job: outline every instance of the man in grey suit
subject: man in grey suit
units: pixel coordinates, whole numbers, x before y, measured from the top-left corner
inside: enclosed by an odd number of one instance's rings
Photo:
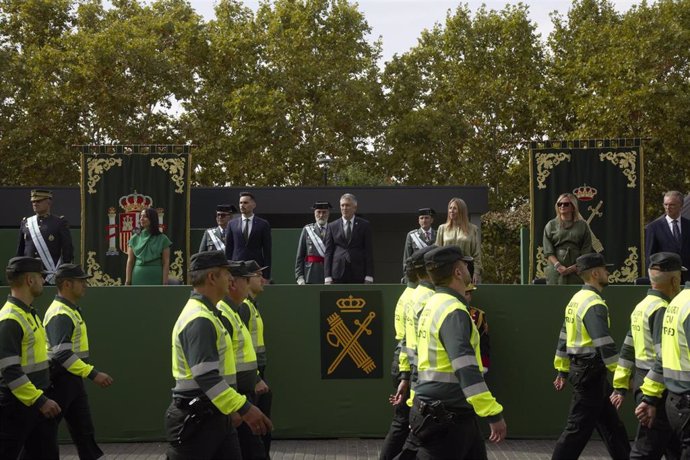
[[[305,225],[301,233],[298,246],[295,263],[295,274],[297,285],[312,284],[324,284],[325,237],[331,205],[328,201],[320,201],[313,204],[315,222]]]
[[[219,251],[225,251],[225,230],[229,221],[233,218],[233,214],[237,213],[237,208],[233,205],[221,204],[216,206],[216,220],[217,226],[206,230],[203,235],[198,252],[221,250]]]
[[[420,208],[418,211],[418,218],[419,228],[412,230],[407,233],[404,250],[403,259],[403,275],[405,272],[405,261],[411,256],[413,252],[426,247],[434,243],[436,238],[436,230],[431,227],[433,223],[435,212],[432,208]],[[406,280],[404,276],[402,280]]]
[[[325,284],[342,283],[342,284],[373,283],[374,279],[372,232],[368,221],[355,215],[357,208],[357,201],[354,195],[347,193],[340,198],[341,218],[329,224],[326,234],[324,269],[325,273]]]

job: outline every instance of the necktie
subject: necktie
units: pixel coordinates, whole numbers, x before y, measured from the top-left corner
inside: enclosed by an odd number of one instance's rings
[[[346,223],[346,227],[345,236],[347,241],[350,242],[351,236],[351,220],[347,220]]]
[[[249,219],[245,217],[244,222],[243,235],[245,242],[248,242],[249,236]]]
[[[673,236],[674,236],[676,240],[680,242],[681,238],[680,237],[680,230],[678,226],[678,222],[675,218],[673,221],[672,219]]]
[[[430,233],[429,231],[425,231],[425,235],[427,243],[428,242],[430,242],[431,236],[430,238]]]
[[[324,227],[320,226],[319,227],[319,235],[323,240],[324,236],[324,229],[325,231]]]

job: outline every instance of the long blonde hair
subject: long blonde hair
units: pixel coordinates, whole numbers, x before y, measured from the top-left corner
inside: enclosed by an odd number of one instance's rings
[[[561,220],[558,206],[558,202],[563,198],[568,198],[573,208],[573,222],[580,220],[584,220],[579,211],[578,199],[571,193],[562,193],[557,199],[554,207],[559,224],[562,224],[562,220]]]
[[[466,204],[462,198],[454,197],[450,199],[448,205],[448,209],[454,202],[458,209],[458,214],[457,221],[458,226],[465,234],[469,234],[470,230],[469,222],[468,209]],[[448,215],[446,226],[448,229],[452,229],[455,224]]]

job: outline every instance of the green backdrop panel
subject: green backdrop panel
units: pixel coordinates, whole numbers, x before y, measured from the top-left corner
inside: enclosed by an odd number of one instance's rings
[[[344,286],[289,286],[269,285],[259,300],[265,321],[268,356],[267,379],[274,392],[273,418],[276,438],[344,437],[381,437],[387,430],[392,412],[386,400],[393,389],[389,373],[393,341],[393,309],[403,287],[398,285],[355,286],[359,291],[381,291],[384,306],[383,337],[383,377],[379,379],[345,380],[321,380],[319,299],[321,290],[342,290]],[[163,413],[170,400],[170,389],[173,385],[170,369],[170,334],[173,324],[189,293],[189,286],[174,287],[132,287],[90,288],[82,303],[91,341],[92,358],[98,369],[111,373],[116,382],[111,388],[101,389],[87,381],[99,440],[103,441],[162,440]],[[491,333],[492,366],[487,376],[489,387],[504,407],[509,436],[524,438],[554,438],[564,426],[571,390],[556,393],[553,389],[553,356],[563,317],[563,308],[577,287],[483,285],[476,291],[474,304],[486,311]],[[633,307],[645,294],[644,287],[616,286],[607,289],[604,296],[610,308],[613,339],[620,345],[627,330],[628,317]],[[635,428],[632,403],[627,399],[621,410],[631,437]],[[46,293],[35,302],[42,315],[55,292],[54,288],[46,288]],[[8,288],[0,288],[0,295],[5,296]]]

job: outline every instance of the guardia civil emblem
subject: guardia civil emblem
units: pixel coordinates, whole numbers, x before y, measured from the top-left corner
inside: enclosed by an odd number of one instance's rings
[[[596,252],[601,253],[604,249],[603,245],[591,229],[591,223],[594,218],[603,216],[601,209],[603,205],[603,200],[599,200],[595,206],[593,203],[594,199],[598,192],[596,188],[583,184],[583,185],[574,189],[573,193],[582,204],[587,204],[587,210],[590,211],[590,215],[585,219],[589,227],[590,225],[590,230],[592,242],[592,247]],[[580,213],[582,214],[582,209],[580,209]]]
[[[380,378],[382,374],[382,296],[380,291],[365,291],[355,292],[332,291],[321,293],[321,373],[323,379],[350,378]]]
[[[118,214],[115,207],[108,208],[108,224],[106,228],[106,232],[108,241],[108,249],[105,255],[112,256],[119,255],[120,251],[126,254],[128,247],[128,243],[135,229],[140,228],[140,215],[141,211],[147,208],[153,207],[153,200],[150,196],[138,193],[135,189],[134,193],[120,197],[118,201],[119,206],[123,211]],[[159,220],[159,227],[162,233],[165,228],[163,223],[164,215],[164,208],[156,208]]]

